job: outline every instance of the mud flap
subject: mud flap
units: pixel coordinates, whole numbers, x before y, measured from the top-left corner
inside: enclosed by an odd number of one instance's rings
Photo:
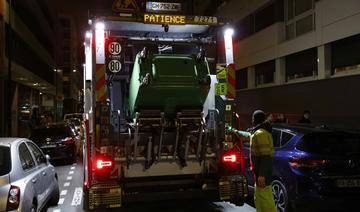
[[[243,176],[238,175],[235,175],[231,176],[224,176],[219,179],[219,190],[220,200],[227,201],[228,201],[241,207],[244,203],[248,193],[247,190],[247,182],[245,177]]]

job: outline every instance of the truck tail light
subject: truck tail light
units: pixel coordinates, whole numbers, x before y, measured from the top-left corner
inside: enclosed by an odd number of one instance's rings
[[[328,160],[318,159],[305,158],[299,157],[292,157],[289,159],[289,163],[291,167],[296,168],[302,168],[300,167],[309,168],[314,168],[326,165],[329,161]]]
[[[100,159],[96,160],[96,168],[99,169],[103,169],[105,167],[112,167],[113,164],[111,160],[105,160]]]
[[[231,154],[227,154],[223,155],[222,160],[224,163],[236,163],[238,158],[236,154],[232,153]]]
[[[62,140],[65,145],[70,145],[75,143],[73,139],[70,137],[68,137]]]
[[[18,208],[20,201],[20,188],[16,186],[11,185],[8,196],[7,203],[7,211],[14,210],[16,210]]]

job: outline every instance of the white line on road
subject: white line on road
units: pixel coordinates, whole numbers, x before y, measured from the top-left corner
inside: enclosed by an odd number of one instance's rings
[[[76,168],[73,166],[69,169],[74,170]]]
[[[65,199],[64,198],[60,198],[58,202],[59,205],[62,205],[63,204]]]
[[[61,209],[55,209],[51,212],[61,212]]]
[[[68,180],[72,180],[72,176],[69,176],[65,179]]]
[[[64,185],[64,187],[68,187],[70,184],[70,182],[65,182]]]
[[[67,194],[67,190],[62,190],[60,194],[60,196],[66,195]]]
[[[71,164],[75,166],[78,164],[76,163]]]
[[[72,206],[76,205],[80,205],[81,204],[82,196],[82,188],[80,187],[76,187],[75,189],[73,198],[71,206],[72,204]]]
[[[75,174],[74,173],[74,171],[69,171],[69,175]]]

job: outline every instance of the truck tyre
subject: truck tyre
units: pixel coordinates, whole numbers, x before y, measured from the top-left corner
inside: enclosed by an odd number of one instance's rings
[[[244,197],[236,197],[238,198],[234,198],[229,201],[237,206],[243,206],[245,202],[245,201]]]

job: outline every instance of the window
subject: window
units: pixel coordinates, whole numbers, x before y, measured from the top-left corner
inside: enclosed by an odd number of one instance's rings
[[[236,35],[239,37],[236,37],[240,40],[245,38],[251,35],[255,32],[254,23],[254,16],[255,15],[251,14],[240,21],[236,26],[237,31]]]
[[[32,157],[28,149],[25,144],[26,143],[21,143],[19,147],[19,154],[21,165],[24,171],[27,171],[35,167],[35,162]]]
[[[257,32],[275,23],[275,5],[274,3],[270,5],[261,10],[255,14],[255,32]]]
[[[244,89],[248,87],[247,82],[248,75],[247,72],[247,68],[242,69],[238,70],[236,72],[236,89]]]
[[[280,141],[281,131],[277,129],[273,129],[272,131],[273,143],[274,147],[280,147]]]
[[[35,145],[33,143],[27,142],[27,143],[29,147],[29,148],[33,154],[38,164],[42,164],[46,163],[46,159],[44,155],[40,149]]]
[[[285,5],[286,3],[285,10],[286,22],[285,27],[286,39],[290,39],[306,33],[311,31],[315,29],[315,22],[314,17],[315,19],[314,10],[314,0],[285,0]]]
[[[283,146],[294,137],[294,135],[283,131],[281,137],[281,146]]]
[[[290,55],[289,55],[285,57],[286,67],[286,77],[287,81],[299,78],[308,77],[317,75],[317,48],[313,48],[307,50]]]
[[[250,36],[256,32],[258,32],[271,25],[277,22],[278,21],[283,21],[284,19],[284,13],[283,15],[284,7],[283,0],[276,0],[257,11],[245,17],[237,23],[236,27],[237,31],[236,34],[238,39],[240,40]]]
[[[295,16],[297,16],[309,10],[313,9],[313,0],[295,0],[295,8],[294,7],[295,11]],[[294,0],[290,0],[290,1],[294,1]]]
[[[360,136],[357,134],[353,134],[347,133],[349,134],[329,133],[311,133],[304,136],[297,146],[298,150],[306,151],[312,153],[325,155],[338,156],[345,156],[350,158],[354,156],[358,156],[360,153]]]
[[[352,70],[356,69],[360,70],[360,54],[354,52],[359,52],[360,48],[360,34],[353,36],[333,42],[331,45],[331,54],[332,70],[333,74],[340,72]]]
[[[48,83],[53,83],[53,68],[50,67],[50,65],[43,61],[43,59],[34,51],[32,47],[27,44],[20,36],[16,31],[12,30],[11,33],[11,38],[7,41],[11,41],[12,47],[11,51],[13,56],[14,54],[13,61],[15,62],[39,76],[44,80],[50,82]],[[5,28],[6,38],[9,38],[10,28],[6,23]],[[8,54],[9,46],[9,42],[5,42],[5,51],[6,57]]]
[[[270,61],[256,65],[255,66],[255,80],[256,85],[260,85],[274,82],[275,64],[275,60],[271,60],[273,61]]]
[[[0,147],[0,176],[5,175],[9,173],[11,169],[11,165],[10,148],[8,147]]]

